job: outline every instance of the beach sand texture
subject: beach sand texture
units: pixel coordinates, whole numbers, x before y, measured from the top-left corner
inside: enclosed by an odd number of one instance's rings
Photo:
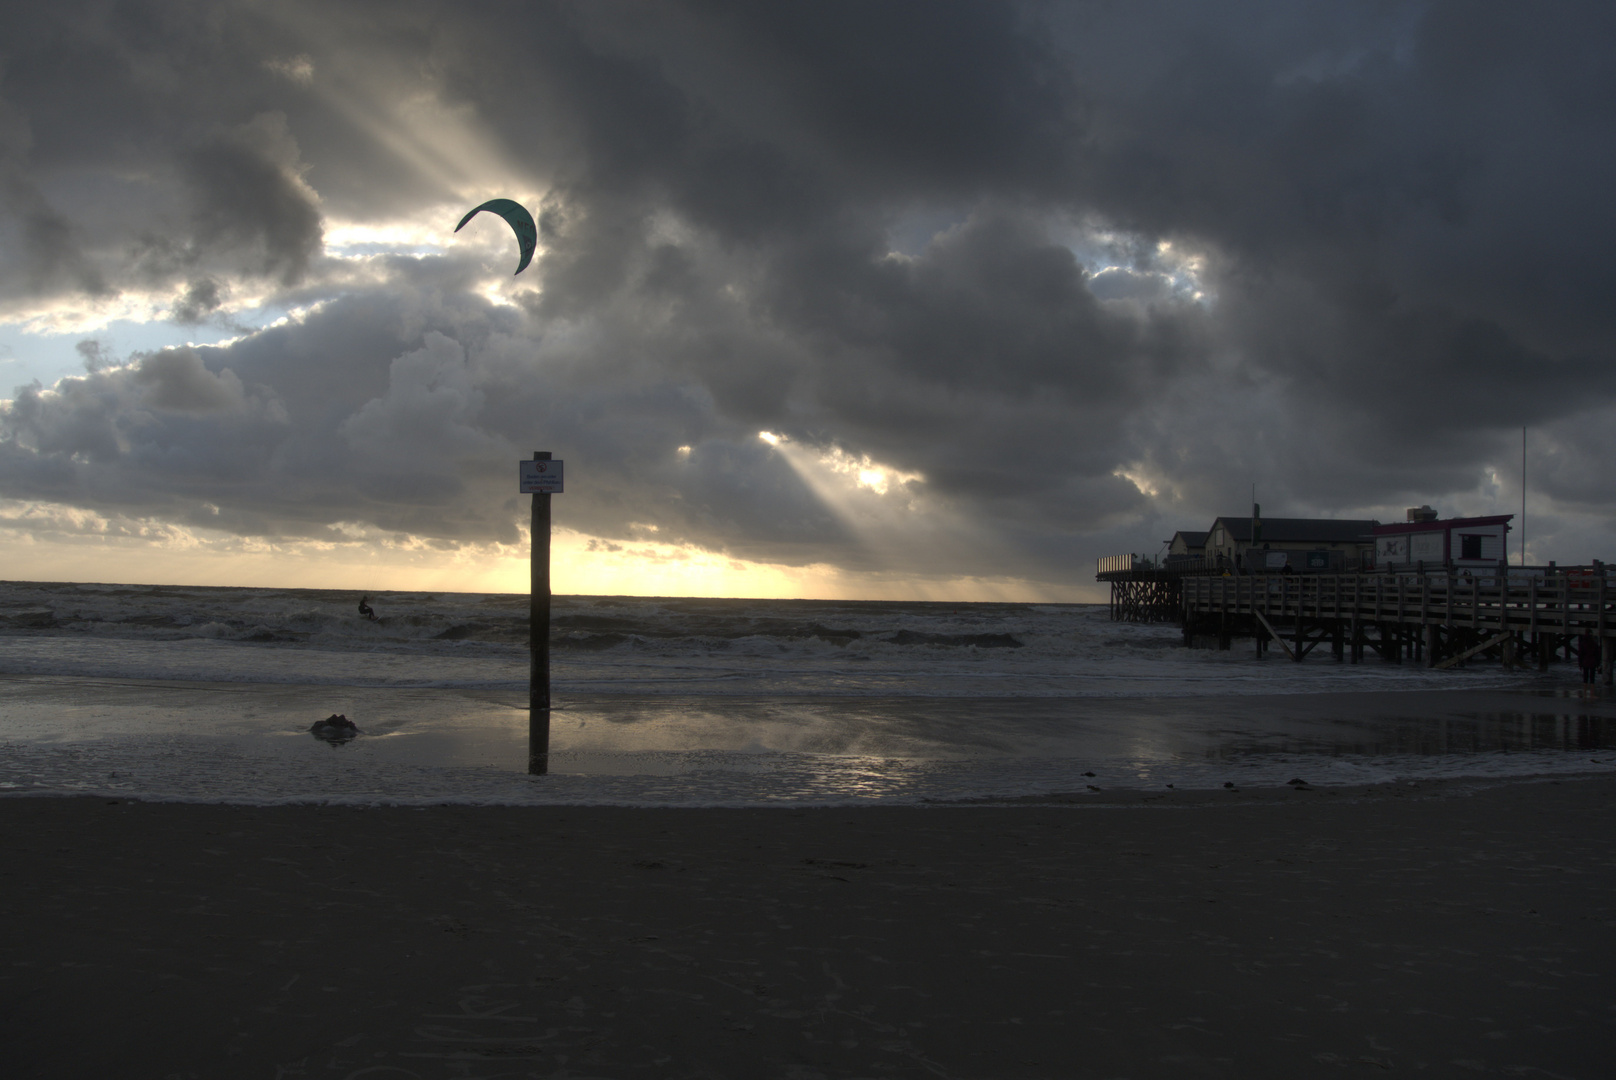
[[[0,1033],[8,1077],[692,1077],[1289,1077],[1423,1072],[1428,1075],[1611,1076],[1616,1055],[1616,778],[1186,794],[1105,793],[1002,806],[763,809],[234,807],[55,798],[2,798]]]

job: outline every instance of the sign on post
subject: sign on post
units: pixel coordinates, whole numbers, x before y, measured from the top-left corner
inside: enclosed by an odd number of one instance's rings
[[[554,494],[563,493],[563,461],[558,460],[519,461],[519,491],[524,494]]]

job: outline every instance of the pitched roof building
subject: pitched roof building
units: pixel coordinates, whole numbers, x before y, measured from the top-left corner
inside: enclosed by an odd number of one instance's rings
[[[1257,536],[1253,536],[1253,516],[1248,514],[1239,516],[1221,516],[1212,523],[1205,546],[1205,555],[1210,562],[1254,570],[1341,570],[1371,565],[1374,551],[1374,530],[1378,523],[1374,520],[1334,519],[1257,518]],[[1263,553],[1259,561],[1250,554],[1254,549]]]
[[[1174,535],[1172,539],[1167,542],[1169,556],[1198,556],[1203,554],[1209,533],[1205,531],[1178,530]]]

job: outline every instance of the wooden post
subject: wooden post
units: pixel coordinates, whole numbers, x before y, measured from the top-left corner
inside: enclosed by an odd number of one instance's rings
[[[529,775],[545,775],[548,770],[551,698],[550,687],[549,638],[551,611],[550,566],[551,530],[551,496],[548,492],[532,494],[531,523],[530,612]],[[534,451],[533,461],[547,461],[553,459],[550,452]]]
[[[1303,655],[1302,646],[1304,635],[1303,614],[1303,593],[1305,589],[1306,580],[1297,580],[1297,600],[1294,614],[1292,657],[1293,661],[1300,661]]]
[[[1560,575],[1559,582],[1561,626],[1560,633],[1563,642],[1569,642],[1572,633],[1571,622],[1571,593],[1570,576]],[[1571,659],[1568,650],[1567,659]]]
[[[1458,639],[1456,632],[1456,618],[1455,614],[1456,602],[1457,579],[1451,566],[1446,570],[1444,591],[1445,601],[1445,618],[1443,624],[1443,632],[1445,643],[1451,650],[1457,647],[1455,643]]]
[[[1534,574],[1528,581],[1529,609],[1530,609],[1529,622],[1530,641],[1537,658],[1539,671],[1547,671],[1547,657],[1544,651],[1544,643],[1538,629],[1538,615],[1539,603],[1537,578]]]
[[[1611,636],[1607,636],[1609,631],[1606,614],[1607,600],[1606,570],[1602,564],[1596,567],[1598,573],[1597,590],[1598,615],[1596,623],[1601,655],[1601,680],[1604,686],[1613,686],[1612,666],[1616,653]]]

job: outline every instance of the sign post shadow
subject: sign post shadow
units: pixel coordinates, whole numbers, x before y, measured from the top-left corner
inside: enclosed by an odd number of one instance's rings
[[[534,451],[532,462],[519,462],[520,492],[532,494],[531,525],[530,602],[529,775],[545,775],[548,770],[551,698],[549,660],[549,636],[551,615],[550,562],[551,532],[551,494],[563,492],[563,461],[552,460],[550,451]]]

